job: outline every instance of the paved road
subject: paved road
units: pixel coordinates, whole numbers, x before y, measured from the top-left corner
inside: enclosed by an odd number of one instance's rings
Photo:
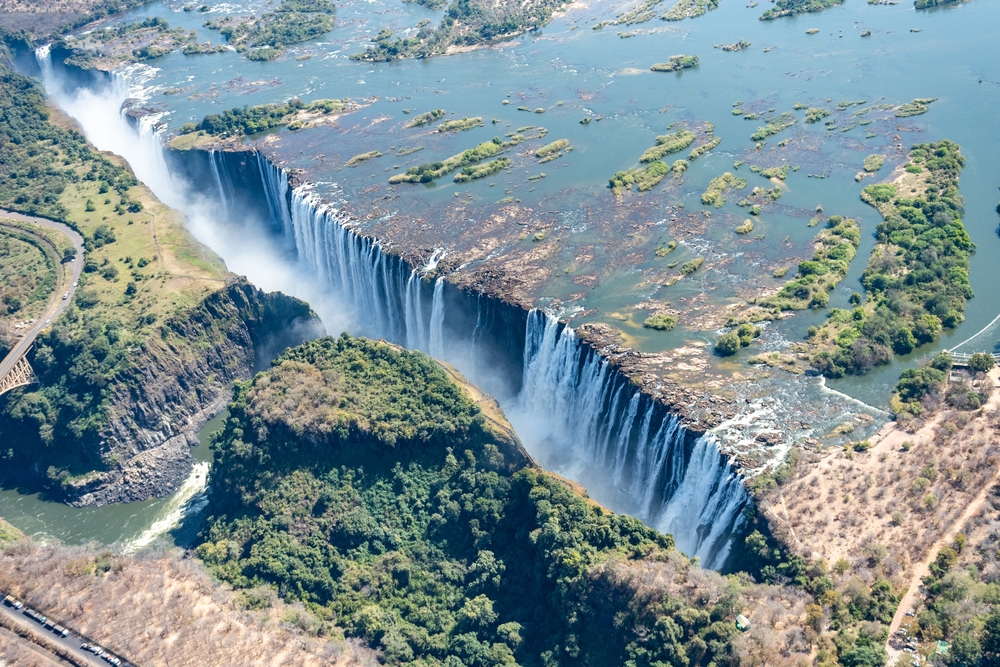
[[[39,241],[52,250],[57,264],[61,268],[57,287],[48,305],[32,327],[0,363],[0,378],[5,377],[17,361],[28,351],[40,332],[59,316],[70,305],[83,265],[83,239],[79,233],[63,224],[49,220],[25,215],[0,209],[0,226],[3,219],[27,222],[61,233],[70,238],[76,251],[76,256],[71,264],[61,264],[61,256],[49,240],[41,236],[35,236]],[[19,233],[30,233],[23,229],[16,228]],[[62,296],[68,291],[69,295],[65,300]],[[67,277],[66,267],[71,268]]]
[[[107,667],[107,663],[93,654],[80,648],[84,640],[72,633],[66,638],[59,637],[19,611],[0,603],[0,614],[17,626],[25,629],[33,636],[43,637],[47,641],[60,647],[72,655],[81,664]],[[32,642],[32,645],[45,650],[43,646]],[[58,662],[64,662],[60,658],[52,656]]]

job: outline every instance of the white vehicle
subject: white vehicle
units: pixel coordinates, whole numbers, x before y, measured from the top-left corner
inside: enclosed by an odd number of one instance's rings
[[[78,281],[74,281],[72,284],[72,287],[75,288],[78,286]]]

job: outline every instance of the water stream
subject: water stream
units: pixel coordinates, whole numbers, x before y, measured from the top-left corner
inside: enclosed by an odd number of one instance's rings
[[[372,160],[348,172],[341,165],[349,156],[411,141],[398,133],[402,104],[422,110],[444,106],[459,116],[494,114],[503,130],[542,120],[554,137],[568,136],[577,150],[563,162],[546,165],[549,177],[526,186],[520,173],[462,187],[465,198],[490,203],[506,188],[539,210],[556,209],[571,237],[564,264],[582,247],[614,265],[602,248],[609,241],[593,216],[616,215],[605,205],[609,174],[632,165],[654,135],[677,121],[712,121],[725,143],[686,172],[684,182],[643,214],[662,218],[665,237],[680,203],[695,208],[708,180],[749,154],[752,125],[729,113],[738,97],[767,109],[850,100],[905,102],[915,97],[939,96],[928,115],[902,121],[890,117],[846,134],[801,124],[793,130],[802,173],[789,179],[780,206],[760,222],[768,241],[752,246],[732,242],[730,219],[743,213],[730,204],[714,215],[730,227],[682,242],[677,258],[713,252],[724,274],[680,283],[668,298],[726,304],[738,286],[782,258],[807,252],[815,231],[803,224],[814,207],[859,218],[869,233],[879,216],[858,201],[853,175],[865,153],[947,136],[962,144],[968,160],[961,187],[968,202],[967,227],[980,248],[970,276],[977,293],[953,342],[969,336],[1000,312],[1000,294],[988,288],[1000,275],[995,256],[995,188],[1000,168],[1000,128],[981,123],[976,115],[1000,102],[1000,54],[992,46],[1000,5],[979,1],[941,12],[920,12],[901,6],[844,5],[814,16],[760,23],[737,3],[725,3],[703,18],[675,25],[649,24],[645,34],[625,40],[587,24],[614,11],[607,1],[557,18],[545,31],[518,39],[513,46],[432,60],[360,65],[346,59],[362,38],[386,22],[403,25],[430,14],[418,5],[379,0],[337,7],[340,24],[328,40],[295,48],[312,59],[250,64],[235,53],[190,58],[175,54],[116,73],[106,84],[67,85],[44,52],[39,54],[48,91],[98,147],[122,154],[159,198],[184,212],[195,235],[256,284],[305,298],[321,316],[329,331],[379,336],[452,362],[475,382],[498,397],[529,450],[547,467],[582,482],[596,500],[675,535],[679,548],[714,567],[723,561],[748,496],[721,451],[737,441],[750,443],[763,427],[812,438],[859,414],[880,423],[889,385],[927,349],[859,380],[825,384],[819,380],[778,375],[745,390],[745,407],[737,418],[704,435],[690,432],[613,370],[550,314],[512,310],[492,298],[460,292],[444,279],[428,277],[445,251],[435,243],[427,266],[410,266],[361,233],[378,223],[348,212],[387,179],[385,161]],[[341,120],[337,127],[283,135],[270,160],[260,152],[208,154],[202,177],[162,148],[162,130],[232,106],[280,101],[296,96],[367,99],[371,107]],[[616,309],[660,294],[647,283],[645,265],[608,268],[583,302],[595,312],[581,319],[612,321]],[[121,526],[86,527],[87,510],[65,509],[83,534],[102,541],[132,540],[183,505],[152,501],[106,509]],[[458,191],[451,183],[400,191],[399,206],[424,214],[433,228]],[[665,350],[715,335],[683,328],[656,335],[627,322],[628,342],[647,352]],[[490,125],[464,133],[419,137],[429,147],[415,158],[451,154],[494,136],[500,128]],[[761,347],[770,352],[800,337],[823,314],[809,313],[768,329]],[[699,71],[663,76],[648,73],[649,63],[683,51],[702,55]],[[831,295],[831,305],[845,306],[873,242],[867,233],[847,281]],[[542,287],[541,305],[579,290],[572,273],[559,274]],[[155,2],[130,16],[162,15],[177,26],[201,20]],[[133,126],[120,112],[127,97],[159,109]],[[7,517],[22,497],[0,495],[0,515],[27,525],[31,510]],[[754,49],[730,55],[711,47],[743,36],[754,43]],[[519,116],[503,97],[549,109],[540,117]],[[302,169],[307,184],[291,188],[289,170]],[[474,208],[462,225],[482,223]],[[804,35],[814,22],[823,28],[822,35]],[[437,229],[441,241],[462,229]],[[773,147],[753,159],[774,160]],[[604,120],[580,126],[581,115]],[[159,96],[165,90],[183,90],[185,95]]]

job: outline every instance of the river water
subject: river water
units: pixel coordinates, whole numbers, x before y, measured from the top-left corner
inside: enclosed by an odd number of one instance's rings
[[[354,203],[361,216],[373,200],[390,192],[386,182],[392,167],[439,159],[529,124],[548,128],[547,141],[567,137],[576,150],[546,165],[517,159],[511,172],[461,186],[452,183],[391,189],[402,198],[398,209],[428,215],[431,240],[458,233],[453,219],[435,223],[460,189],[472,231],[507,189],[526,205],[559,211],[572,233],[564,240],[559,264],[567,266],[534,291],[539,306],[581,292],[572,258],[582,247],[597,256],[601,281],[572,306],[589,314],[575,322],[606,321],[624,330],[629,344],[647,352],[671,349],[694,337],[711,341],[715,335],[684,324],[668,334],[641,328],[642,314],[621,316],[632,305],[652,297],[678,305],[707,296],[710,305],[732,303],[748,286],[777,286],[771,268],[806,257],[816,230],[804,224],[818,204],[827,212],[859,218],[866,233],[850,275],[832,296],[831,305],[846,307],[870,252],[879,215],[860,201],[855,177],[866,154],[888,155],[882,177],[903,159],[898,147],[947,137],[960,143],[967,158],[960,189],[967,200],[966,226],[980,250],[972,261],[971,281],[978,297],[969,303],[965,323],[942,338],[939,348],[957,344],[1000,313],[1000,295],[990,288],[998,282],[996,201],[1000,195],[1000,126],[985,115],[1000,103],[1000,54],[993,42],[1000,4],[982,1],[917,13],[909,4],[875,5],[853,1],[821,13],[764,22],[756,20],[762,10],[727,1],[700,19],[591,29],[595,23],[615,17],[614,3],[595,2],[557,18],[547,27],[499,48],[430,59],[371,64],[348,60],[383,26],[399,31],[441,14],[412,3],[380,0],[338,4],[338,25],[323,41],[297,45],[281,60],[256,64],[233,52],[209,56],[167,55],[143,70],[142,96],[172,130],[227,108],[300,98],[348,98],[372,103],[362,111],[342,118],[337,126],[283,134],[275,153],[286,167],[301,169],[323,196]],[[639,221],[701,208],[700,197],[710,179],[732,168],[735,159],[767,166],[785,163],[801,167],[785,181],[783,197],[763,213],[751,240],[731,233],[747,214],[731,198],[693,238],[667,224],[634,247],[648,258],[624,264],[617,243],[629,234],[629,215]],[[675,121],[697,125],[711,121],[722,145],[693,164],[678,187],[669,183],[630,200],[643,204],[635,213],[619,213],[606,185],[611,174],[636,165],[640,154]],[[859,105],[836,114],[838,129],[799,122],[756,151],[749,136],[763,121],[748,122],[730,112],[735,101],[759,113],[791,111],[795,103],[831,108],[843,100],[898,105],[919,97],[938,97],[928,114],[901,119],[888,112],[865,115],[874,122],[845,131]],[[648,250],[672,237],[683,240],[672,261],[702,255],[716,259],[716,269],[666,289],[649,280],[649,270],[662,263]],[[830,382],[831,386],[882,408],[901,369],[934,350],[924,348],[863,378]],[[419,112],[442,107],[456,118],[482,116],[487,126],[466,132],[439,134],[400,129],[410,117],[403,108]],[[178,3],[160,3],[138,9],[122,21],[155,14],[218,41],[219,34],[201,27],[205,15],[181,11]],[[341,165],[354,154],[411,145],[426,147],[411,156],[370,161],[348,170]],[[650,73],[649,66],[679,52],[700,55],[700,67],[675,74]],[[821,313],[803,314],[779,325],[781,335],[797,341]],[[215,248],[237,272],[245,267],[237,245]],[[713,46],[743,39],[752,43],[747,51],[727,52]],[[267,274],[248,265],[246,273],[266,286]],[[771,184],[742,168],[751,186]],[[613,226],[593,222],[601,216],[620,218]],[[547,109],[544,114],[518,112],[517,106]],[[778,139],[792,138],[787,148],[777,148]],[[527,172],[548,178],[527,182]],[[581,126],[583,116],[603,119]],[[619,32],[641,32],[625,40]]]
[[[363,206],[386,191],[387,167],[439,159],[525,125],[545,125],[549,139],[569,138],[576,150],[542,167],[521,159],[510,172],[460,187],[461,199],[470,201],[470,226],[507,190],[527,204],[559,211],[572,231],[563,250],[568,257],[583,247],[596,248],[602,279],[576,306],[589,312],[576,322],[605,321],[625,329],[630,344],[644,351],[668,350],[693,339],[712,340],[717,334],[684,324],[666,335],[640,328],[641,316],[622,320],[620,312],[649,297],[679,303],[700,298],[717,307],[734,302],[748,283],[767,286],[771,267],[807,256],[815,230],[805,224],[815,207],[859,219],[866,233],[847,280],[831,296],[831,306],[846,306],[871,250],[878,214],[860,201],[854,176],[866,154],[889,155],[883,175],[903,159],[898,146],[949,138],[961,144],[967,160],[960,187],[967,201],[966,225],[979,250],[972,260],[971,281],[977,295],[968,305],[965,322],[932,349],[923,348],[863,378],[829,382],[829,388],[881,408],[901,370],[930,353],[966,339],[1000,313],[996,202],[1000,180],[1000,127],[986,114],[1000,105],[1000,52],[993,47],[1000,5],[984,0],[921,13],[906,5],[876,6],[854,1],[819,14],[767,22],[755,20],[762,10],[727,1],[704,17],[668,24],[657,20],[637,26],[590,29],[595,22],[615,16],[611,3],[596,2],[558,17],[544,29],[499,48],[425,60],[370,64],[348,60],[382,27],[402,28],[441,14],[411,3],[378,0],[338,5],[338,27],[321,41],[297,46],[279,62],[253,63],[234,53],[189,57],[174,53],[132,71],[146,105],[163,112],[169,129],[228,108],[290,99],[350,98],[370,104],[364,111],[342,118],[337,127],[282,134],[275,154],[286,167],[302,168],[320,195]],[[0,514],[27,532],[71,542],[137,543],[152,528],[165,531],[199,480],[195,476],[178,497],[121,506],[78,510],[9,491],[0,492]],[[613,173],[636,165],[641,152],[678,120],[694,126],[710,121],[723,141],[717,150],[693,163],[682,182],[643,194],[638,212],[619,214],[605,184]],[[732,169],[736,159],[766,166],[787,163],[801,167],[787,178],[780,203],[765,209],[758,227],[761,239],[736,239],[730,231],[746,215],[733,201],[714,211],[697,239],[671,227],[666,218],[682,210],[700,210],[700,195],[711,178]],[[790,111],[795,103],[832,108],[840,101],[900,104],[918,97],[937,97],[928,114],[905,119],[873,111],[871,124],[844,131],[856,106],[836,114],[838,129],[799,122],[757,151],[749,136],[763,121],[749,122],[731,113],[735,101],[760,113]],[[682,245],[672,259],[713,256],[717,268],[667,289],[649,281],[653,245],[681,237]],[[483,116],[487,127],[450,135],[406,134],[404,108],[421,112],[442,107],[458,116]],[[204,236],[230,266],[266,289],[287,287],[221,227]],[[663,221],[663,231],[638,242],[647,257],[625,267],[600,246],[628,235],[629,215]],[[400,189],[401,207],[430,214],[449,206],[460,189],[450,183]],[[788,379],[761,393],[785,406],[837,398],[814,380]],[[218,35],[201,28],[204,15],[181,11],[177,3],[158,3],[137,10],[122,21],[156,14],[218,42]],[[775,326],[768,336],[772,348],[797,339],[824,314],[805,313]],[[353,154],[420,144],[426,148],[406,159],[373,160],[349,171],[341,166]],[[540,306],[580,291],[571,271],[557,274],[536,289]],[[677,74],[651,73],[648,66],[678,53],[699,54],[700,67]],[[725,52],[712,46],[743,39],[753,45],[743,52]],[[771,185],[745,168],[738,172],[754,185]],[[602,215],[621,218],[615,226],[592,223]],[[543,115],[516,111],[521,106],[547,109]],[[636,30],[642,32],[625,40],[617,33]],[[442,237],[453,231],[438,227],[430,231]],[[786,149],[776,145],[784,137],[793,139]],[[542,169],[546,179],[525,180]],[[580,125],[583,116],[602,120]],[[142,179],[144,166],[132,161]]]
[[[227,413],[223,412],[207,422],[198,434],[199,444],[190,450],[196,462],[190,475],[175,492],[166,498],[97,507],[78,508],[46,499],[37,494],[23,494],[13,489],[0,489],[0,516],[36,540],[56,540],[65,544],[75,545],[95,542],[106,545],[116,545],[126,551],[132,551],[149,545],[163,537],[178,545],[189,544],[197,529],[197,519],[207,500],[204,492],[211,459],[210,436],[221,427]]]

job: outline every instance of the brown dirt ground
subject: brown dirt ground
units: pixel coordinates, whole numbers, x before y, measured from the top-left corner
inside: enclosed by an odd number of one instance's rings
[[[872,448],[864,453],[830,450],[822,453],[808,452],[803,455],[792,481],[767,493],[760,503],[776,535],[794,551],[810,558],[823,558],[830,564],[846,558],[856,573],[872,568],[880,544],[887,552],[880,564],[890,573],[897,590],[908,590],[929,557],[936,553],[935,544],[951,538],[984,501],[984,489],[991,487],[1000,471],[1000,437],[997,430],[1000,402],[1000,392],[994,392],[987,404],[976,412],[941,411],[921,424],[914,423],[909,432],[892,422],[871,440]],[[1000,367],[989,374],[996,387]]]
[[[0,589],[7,590],[41,611],[141,665],[202,666],[220,665],[224,667],[290,665],[302,667],[376,665],[375,653],[354,642],[340,639],[317,640],[298,629],[308,615],[300,605],[285,605],[276,598],[264,612],[245,612],[238,606],[236,595],[213,582],[198,562],[160,554],[143,557],[109,557],[110,572],[95,575],[93,564],[99,554],[88,549],[50,546],[21,542],[0,551]],[[0,661],[4,648],[0,645]]]

